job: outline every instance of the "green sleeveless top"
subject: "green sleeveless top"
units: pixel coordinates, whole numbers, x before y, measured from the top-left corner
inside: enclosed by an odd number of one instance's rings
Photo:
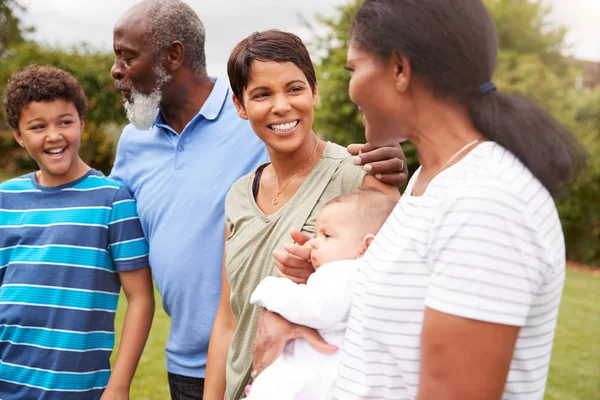
[[[272,255],[274,250],[283,248],[284,243],[292,243],[289,232],[293,227],[311,236],[314,232],[316,219],[322,207],[330,200],[340,194],[350,192],[361,186],[365,173],[361,167],[354,165],[345,148],[329,142],[325,146],[322,156],[293,197],[272,215],[265,215],[256,204],[252,189],[255,173],[249,174],[239,179],[230,189],[225,202],[225,222],[232,233],[225,244],[226,271],[231,288],[230,299],[231,309],[238,323],[228,352],[226,371],[226,400],[236,400],[240,398],[247,383],[252,369],[253,348],[257,322],[261,309],[249,303],[250,296],[260,281],[267,276],[274,275],[276,271]]]

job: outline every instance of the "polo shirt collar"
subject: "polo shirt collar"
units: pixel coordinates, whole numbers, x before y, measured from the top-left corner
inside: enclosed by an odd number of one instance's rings
[[[213,120],[216,119],[224,105],[228,92],[228,88],[227,84],[225,80],[221,78],[213,78],[209,78],[214,82],[214,86],[209,96],[202,107],[199,113],[209,120]]]
[[[197,119],[199,115],[203,116],[206,120],[215,120],[218,116],[225,103],[228,93],[228,86],[226,82],[223,78],[215,77],[208,77],[215,83],[212,90],[204,104],[194,119]],[[154,122],[154,126],[162,127],[166,126],[161,113],[158,109],[157,114]]]

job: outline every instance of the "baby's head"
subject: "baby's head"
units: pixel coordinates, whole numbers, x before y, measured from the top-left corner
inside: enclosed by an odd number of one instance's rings
[[[316,220],[315,237],[308,242],[313,249],[311,255],[312,264],[315,270],[325,263],[334,261],[359,258],[363,255],[379,230],[396,205],[396,201],[375,188],[367,187],[361,187],[356,191],[338,196],[331,200],[324,206]]]

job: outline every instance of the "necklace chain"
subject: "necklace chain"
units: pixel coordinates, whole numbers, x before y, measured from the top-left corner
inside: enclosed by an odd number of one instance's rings
[[[437,172],[433,176],[419,187],[426,187],[430,183],[432,179],[445,169],[459,156],[467,150],[480,142],[486,140],[483,138],[479,138],[468,143],[451,156]],[[418,191],[416,181],[411,191],[411,195],[415,196]]]
[[[315,145],[312,151],[310,156],[306,162],[299,171],[290,178],[280,190],[277,189],[277,175],[275,169],[273,169],[273,173],[272,182],[275,195],[272,202],[276,206],[279,202],[279,196],[287,187],[299,174],[303,172],[308,165],[312,159],[314,155],[319,142],[318,138]]]

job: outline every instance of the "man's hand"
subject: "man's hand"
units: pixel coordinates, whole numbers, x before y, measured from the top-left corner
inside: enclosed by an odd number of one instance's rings
[[[298,338],[303,338],[316,350],[322,353],[331,354],[338,350],[337,346],[327,344],[319,334],[313,329],[291,323],[279,315],[271,312],[265,309],[261,313],[258,323],[254,349],[253,376],[255,377],[260,374],[263,370],[273,363],[281,353],[288,341]]]
[[[399,144],[394,143],[384,147],[375,147],[368,143],[366,144],[350,144],[347,149],[350,154],[356,156],[354,162],[357,165],[362,165],[365,171],[383,183],[399,186],[404,185],[408,179],[408,171],[406,163],[406,158]]]
[[[307,280],[314,271],[310,258],[311,252],[311,248],[305,245],[311,238],[295,229],[291,230],[290,235],[295,243],[291,244],[284,244],[285,251],[277,250],[273,252],[275,264],[279,271],[278,275],[289,279],[296,283],[301,284],[306,283]]]

